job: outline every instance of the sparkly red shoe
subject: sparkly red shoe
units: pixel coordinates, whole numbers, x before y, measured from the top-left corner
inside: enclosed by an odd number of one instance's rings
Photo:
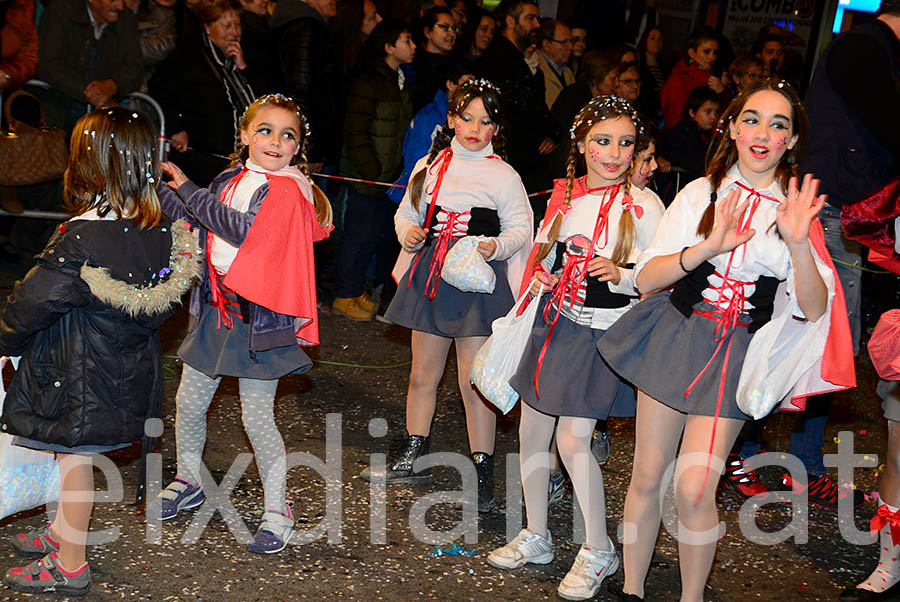
[[[809,475],[810,480],[806,488],[800,483],[793,480],[789,474],[783,474],[782,479],[783,486],[790,487],[794,494],[802,494],[805,490],[808,496],[808,501],[816,506],[836,510],[839,500],[852,496],[852,508],[859,508],[865,500],[863,492],[847,487],[839,487],[831,477],[827,474],[816,477]]]
[[[748,467],[745,462],[738,453],[730,453],[727,459],[725,469],[721,479],[722,485],[738,498],[745,500],[754,496],[768,494],[768,489],[760,481],[756,471]],[[763,503],[767,502],[764,498]]]

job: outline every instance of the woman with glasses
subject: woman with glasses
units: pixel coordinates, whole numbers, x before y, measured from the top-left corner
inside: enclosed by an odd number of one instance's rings
[[[453,14],[449,9],[442,7],[434,7],[425,13],[423,20],[424,47],[416,54],[412,67],[415,74],[412,91],[413,107],[415,113],[434,100],[435,95],[444,85],[442,74],[446,72],[452,60],[451,56],[459,31]]]

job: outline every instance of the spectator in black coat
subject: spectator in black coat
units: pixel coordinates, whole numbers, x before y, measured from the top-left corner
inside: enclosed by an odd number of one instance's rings
[[[424,47],[419,49],[412,64],[415,75],[412,91],[413,110],[416,112],[432,101],[436,92],[443,87],[446,73],[453,61],[451,54],[459,32],[452,13],[448,8],[436,7],[428,11],[423,18]]]
[[[238,0],[204,0],[194,11],[203,26],[199,35],[178,45],[170,58],[160,65],[150,83],[151,94],[162,106],[165,112],[167,133],[174,149],[183,155],[173,158],[196,183],[205,186],[228,164],[227,156],[234,151],[238,123],[246,108],[254,98],[254,92],[244,72],[248,71],[240,41],[241,31],[239,14],[241,7]]]
[[[332,165],[338,163],[340,148],[340,138],[332,135],[343,106],[338,100],[341,88],[340,83],[339,56],[334,38],[327,21],[336,15],[336,0],[279,0],[270,21],[270,26],[274,31],[283,80],[284,92],[299,104],[310,125],[308,160],[310,171],[315,173],[321,170],[323,164]]]

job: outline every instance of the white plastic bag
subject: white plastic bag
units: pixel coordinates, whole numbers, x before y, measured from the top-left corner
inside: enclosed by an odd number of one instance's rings
[[[12,445],[13,436],[6,434],[0,434],[0,519],[22,511],[37,507],[58,499],[60,480],[59,466],[52,453],[36,451]],[[0,413],[2,413],[5,390],[0,378]],[[16,357],[13,362],[16,367],[18,362]]]
[[[505,415],[518,401],[519,395],[509,384],[509,380],[516,371],[520,362],[529,338],[536,316],[543,284],[538,295],[532,299],[522,315],[517,316],[518,311],[529,296],[527,290],[521,297],[506,316],[496,319],[492,325],[492,334],[474,356],[470,372],[470,380],[487,400],[494,404]]]
[[[441,273],[441,278],[449,284],[464,292],[493,293],[496,281],[496,274],[477,250],[478,244],[485,238],[473,236],[462,237],[447,253]]]

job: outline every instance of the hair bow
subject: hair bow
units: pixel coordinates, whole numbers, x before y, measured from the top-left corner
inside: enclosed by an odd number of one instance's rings
[[[628,194],[624,196],[622,204],[623,204],[623,209],[627,211],[633,209],[635,215],[637,219],[641,219],[644,211],[642,207],[634,203],[632,195]]]

